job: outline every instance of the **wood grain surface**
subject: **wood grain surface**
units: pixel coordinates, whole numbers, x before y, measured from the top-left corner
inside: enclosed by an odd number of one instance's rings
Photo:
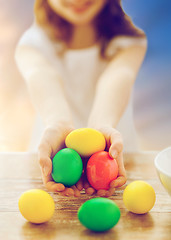
[[[81,225],[77,218],[77,210],[85,201],[96,196],[87,196],[83,190],[80,198],[68,197],[63,197],[54,193],[50,193],[55,202],[55,214],[49,222],[39,225],[35,225],[28,222],[21,215],[18,208],[18,200],[21,194],[25,191],[34,188],[45,189],[42,183],[41,176],[36,153],[1,153],[0,156],[0,239],[7,240],[16,240],[21,239],[25,240],[52,239],[66,240],[89,239],[95,239],[136,240],[142,240],[152,239],[159,240],[171,240],[171,198],[160,183],[154,165],[154,159],[157,153],[155,152],[145,152],[143,153],[128,153],[124,155],[125,162],[128,180],[126,185],[117,189],[114,195],[110,199],[114,200],[121,210],[121,217],[117,225],[109,231],[102,233],[96,233],[89,230]],[[143,180],[152,185],[156,193],[156,202],[153,208],[149,213],[142,215],[138,215],[128,212],[125,207],[122,199],[123,191],[127,184],[135,180]]]

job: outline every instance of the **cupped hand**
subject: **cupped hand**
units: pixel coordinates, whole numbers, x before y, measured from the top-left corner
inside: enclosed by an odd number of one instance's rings
[[[52,169],[52,160],[56,153],[60,150],[65,147],[65,139],[68,134],[74,129],[73,127],[69,125],[60,124],[54,127],[47,127],[44,132],[38,149],[38,156],[39,162],[41,169],[43,182],[48,191],[53,192],[57,192],[62,195],[67,196],[76,196],[76,197],[80,196],[80,192],[76,186],[73,186],[69,188],[65,187],[63,184],[54,182],[54,181],[51,175]]]
[[[89,195],[96,194],[101,197],[109,197],[113,195],[115,191],[115,187],[116,188],[120,187],[126,183],[126,173],[123,160],[123,142],[121,134],[115,129],[111,127],[105,127],[107,126],[96,129],[98,130],[103,134],[106,140],[106,148],[105,150],[109,152],[109,154],[112,158],[116,159],[118,166],[118,175],[117,179],[113,180],[110,184],[110,188],[107,190],[102,189],[97,191],[89,184],[85,174],[84,175],[83,187],[85,188],[85,192]]]

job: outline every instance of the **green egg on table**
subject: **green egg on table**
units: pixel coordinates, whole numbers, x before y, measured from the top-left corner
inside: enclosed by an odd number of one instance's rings
[[[91,230],[97,232],[101,232],[109,230],[117,224],[120,218],[120,210],[119,208],[114,201],[110,200],[111,199],[103,198],[100,197],[98,198],[91,199],[87,201],[79,208],[78,213],[78,218],[82,225]]]
[[[75,150],[69,148],[65,148],[56,153],[52,161],[52,177],[55,182],[64,184],[67,188],[68,187],[72,186],[78,182],[82,174],[83,169],[83,165],[82,160],[80,156]]]

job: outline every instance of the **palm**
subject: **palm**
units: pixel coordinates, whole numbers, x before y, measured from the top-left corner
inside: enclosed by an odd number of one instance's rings
[[[74,185],[70,188],[66,188],[63,184],[54,182],[54,181],[51,175],[52,169],[52,160],[56,153],[60,150],[65,147],[65,139],[68,133],[72,131],[74,129],[70,129],[66,131],[60,131],[59,127],[58,129],[57,129],[49,128],[45,130],[41,143],[39,147],[38,158],[39,156],[39,161],[41,168],[42,172],[42,176],[43,182],[48,191],[53,192],[57,192],[63,195],[68,196],[79,196],[80,194],[78,190]]]
[[[91,195],[95,193],[99,196],[104,197],[109,197],[114,194],[116,186],[117,187],[119,187],[123,185],[126,181],[126,176],[125,169],[123,163],[123,158],[122,147],[123,149],[122,143],[122,139],[120,133],[116,130],[110,127],[106,127],[99,129],[103,134],[106,140],[106,151],[109,151],[110,156],[116,159],[116,160],[118,164],[119,171],[117,179],[112,181],[108,190],[101,189],[101,190],[96,191],[88,182],[86,174],[86,171],[84,171],[84,173],[83,177],[81,181],[83,181],[83,187],[84,187],[87,194]]]

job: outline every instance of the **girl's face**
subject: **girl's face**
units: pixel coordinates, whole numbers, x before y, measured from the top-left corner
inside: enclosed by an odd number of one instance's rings
[[[107,0],[48,0],[48,2],[52,9],[60,16],[70,23],[74,25],[83,25],[91,23],[95,17],[96,17],[106,4]]]

